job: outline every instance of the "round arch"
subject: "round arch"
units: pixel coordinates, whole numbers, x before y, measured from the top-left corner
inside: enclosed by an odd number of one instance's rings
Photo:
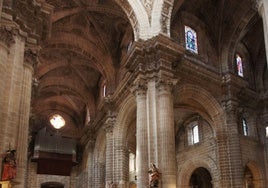
[[[251,161],[247,163],[245,167],[247,167],[251,172],[253,176],[253,182],[254,188],[265,188],[264,172],[263,174],[263,172],[257,163],[253,161]]]
[[[129,1],[131,0],[115,0],[116,3],[120,6],[127,16],[133,29],[134,35],[135,40],[138,40],[139,38],[140,28],[137,16],[135,13],[135,12],[133,8],[130,4]]]
[[[218,181],[217,177],[219,177],[218,172],[217,166],[213,160],[211,158],[207,157],[206,159],[200,160],[201,159],[196,160],[192,160],[186,161],[183,165],[178,171],[178,180],[177,178],[178,186],[181,187],[189,187],[191,177],[194,171],[199,168],[203,168],[207,170],[210,174],[212,179],[212,182],[216,182]]]
[[[133,114],[137,115],[136,114],[136,102],[134,97],[131,93],[122,103],[121,107],[120,105],[120,110],[118,114],[117,121],[114,131],[114,135],[117,139],[117,143],[116,144],[121,146],[126,143],[124,143],[124,139],[126,138],[128,127],[126,126],[130,125],[130,124],[133,119]]]
[[[64,184],[57,182],[46,182],[41,184],[41,188],[64,188]]]
[[[175,98],[178,99],[173,102],[178,103],[189,103],[189,100],[193,101],[195,104],[199,104],[205,112],[206,113],[202,114],[211,125],[215,125],[216,130],[220,128],[221,126],[225,124],[224,121],[224,113],[223,109],[214,96],[204,89],[198,86],[189,84],[183,84],[178,87],[176,91]]]

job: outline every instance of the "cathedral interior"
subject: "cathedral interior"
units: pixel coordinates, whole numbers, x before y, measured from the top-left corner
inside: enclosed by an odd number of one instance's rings
[[[69,0],[0,0],[0,125],[1,175],[0,188],[148,188],[152,187],[169,188],[268,188],[268,13],[268,0]]]

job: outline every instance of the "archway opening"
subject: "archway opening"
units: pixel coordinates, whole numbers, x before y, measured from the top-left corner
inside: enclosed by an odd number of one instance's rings
[[[206,169],[202,167],[198,168],[192,173],[190,180],[190,187],[193,188],[212,188],[212,182],[211,184],[212,178],[209,171]]]
[[[245,188],[254,188],[253,179],[253,175],[250,169],[246,166],[244,174],[245,184]]]
[[[47,183],[43,183],[41,186],[41,188],[64,188],[64,185],[60,183],[54,182],[45,182]]]

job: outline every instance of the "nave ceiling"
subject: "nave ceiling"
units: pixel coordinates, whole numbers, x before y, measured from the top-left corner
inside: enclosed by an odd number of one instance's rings
[[[53,113],[58,113],[66,119],[67,126],[59,130],[60,134],[66,137],[71,137],[79,140],[83,134],[84,127],[87,126],[86,117],[89,112],[91,121],[95,118],[98,111],[98,106],[102,95],[101,88],[108,83],[107,94],[112,93],[119,83],[121,62],[125,55],[129,45],[134,39],[134,34],[138,29],[134,27],[131,23],[124,10],[119,6],[118,1],[110,0],[39,0],[38,3],[44,3],[52,7],[53,10],[47,20],[47,28],[45,28],[44,35],[40,40],[41,49],[38,55],[39,62],[35,70],[34,77],[37,81],[33,91],[32,102],[32,111],[31,128],[35,133],[45,127],[49,132],[54,133],[55,131],[49,123],[49,118]],[[260,61],[258,54],[264,46],[263,39],[262,22],[254,6],[254,2],[250,0],[245,0],[242,5],[240,1],[224,0],[175,0],[171,18],[171,37],[176,37],[173,33],[177,28],[177,23],[180,22],[181,15],[192,15],[187,19],[191,20],[193,16],[200,20],[196,24],[202,22],[202,26],[210,42],[214,49],[213,55],[217,56],[218,60],[216,67],[219,71],[221,68],[221,59],[225,58],[219,56],[228,48],[235,46],[240,43],[249,50],[251,56],[255,62]],[[186,118],[196,113],[196,111],[181,109],[181,113],[177,112],[181,105],[178,101],[176,113],[177,114],[176,121],[181,121],[178,114],[183,114],[181,118]],[[251,37],[254,32],[259,32],[258,37]],[[187,108],[192,109],[193,105],[189,104]],[[134,142],[130,140],[131,146]],[[131,138],[136,138],[132,134]],[[264,55],[260,56],[265,59]]]

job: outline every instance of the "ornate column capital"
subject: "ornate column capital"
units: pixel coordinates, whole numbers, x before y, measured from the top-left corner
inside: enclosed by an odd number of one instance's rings
[[[35,52],[31,49],[28,49],[24,51],[24,64],[28,65],[33,68],[34,68],[37,63],[38,63],[37,52]]]
[[[9,27],[1,26],[0,29],[0,42],[4,43],[8,48],[9,46],[10,48],[11,44],[15,43],[14,36],[13,38],[14,34],[13,29]]]
[[[173,78],[158,78],[156,85],[156,87],[158,90],[159,94],[168,93],[172,93],[174,87],[178,81],[177,79]]]
[[[104,124],[104,128],[107,134],[108,133],[112,133],[113,131],[114,126],[116,122],[116,115],[108,115],[108,116],[105,121]]]
[[[137,98],[140,97],[144,97],[146,94],[147,88],[147,84],[145,80],[140,78],[139,78],[135,80],[133,85],[132,86],[131,91]]]

